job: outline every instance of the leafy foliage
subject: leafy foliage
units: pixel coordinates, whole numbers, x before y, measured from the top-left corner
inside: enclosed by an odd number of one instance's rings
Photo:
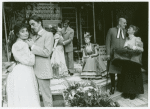
[[[32,8],[33,10],[33,6],[37,6],[37,3],[35,2],[4,2],[4,5],[5,13],[13,16],[13,14],[14,14],[18,15],[20,11],[21,10],[26,8],[26,6],[30,5]]]
[[[71,107],[120,107],[119,103],[115,102],[110,98],[108,93],[101,93],[101,89],[97,87],[95,83],[92,81],[91,81],[87,83],[75,83],[69,86],[64,92],[64,96],[66,101],[67,99]]]

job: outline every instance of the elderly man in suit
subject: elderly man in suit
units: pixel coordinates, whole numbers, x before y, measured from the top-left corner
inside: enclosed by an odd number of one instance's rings
[[[111,88],[110,92],[113,94],[114,94],[115,88],[115,75],[117,72],[117,79],[119,83],[119,77],[121,72],[121,68],[116,66],[112,64],[113,54],[113,49],[116,48],[123,48],[124,46],[124,45],[126,38],[126,30],[125,28],[127,24],[127,22],[125,18],[119,18],[118,26],[116,27],[110,28],[107,34],[106,39],[106,51],[108,62],[108,66],[109,72],[111,79]],[[118,83],[117,84],[118,86]]]
[[[40,92],[41,92],[45,108],[46,107],[52,107],[53,105],[51,92],[50,87],[50,81],[53,76],[53,73],[50,60],[50,55],[52,51],[54,41],[53,34],[51,32],[47,32],[42,26],[42,19],[39,17],[35,15],[34,15],[29,18],[29,24],[31,25],[31,29],[33,29],[33,31],[37,34],[34,36],[32,36],[32,40],[28,41],[27,42],[30,48],[31,47],[32,54],[35,54],[35,63],[34,67],[35,75],[36,75],[39,86]]]
[[[70,23],[70,21],[68,20],[66,20],[62,23],[64,24],[64,28],[62,28],[62,35],[64,39],[63,41],[61,40],[60,39],[58,43],[64,45],[65,57],[67,67],[69,71],[70,75],[73,75],[74,71],[74,67],[73,52],[73,41],[72,43],[74,35],[74,30],[73,29],[69,27]]]

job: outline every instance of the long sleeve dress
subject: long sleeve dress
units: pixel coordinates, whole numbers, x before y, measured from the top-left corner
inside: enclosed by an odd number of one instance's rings
[[[124,63],[124,65],[122,67],[122,71],[120,80],[121,80],[120,84],[119,85],[119,89],[121,92],[133,94],[143,94],[144,92],[143,84],[143,80],[141,70],[141,65],[133,62],[127,62],[129,63]],[[124,45],[124,47],[128,47],[133,50],[139,50],[141,52],[145,51],[143,49],[143,44],[140,38],[138,37],[133,36],[132,39],[127,39]],[[140,56],[139,58],[141,58]]]
[[[7,82],[7,89],[8,103],[8,107],[40,107],[40,101],[39,97],[38,86],[36,78],[33,70],[33,66],[35,62],[35,55],[31,53],[31,52],[29,49],[28,44],[26,44],[23,40],[19,39],[17,39],[17,40],[12,47],[12,52],[15,60],[17,61],[17,65],[13,68],[12,72],[8,75]]]
[[[56,43],[60,40],[63,40],[63,38],[60,34],[56,33],[54,37],[55,40],[54,49],[51,59],[51,64],[53,69],[54,77],[55,75],[58,79],[59,78],[63,76],[68,76],[68,70],[66,65],[64,53],[64,49],[63,45],[60,45]]]

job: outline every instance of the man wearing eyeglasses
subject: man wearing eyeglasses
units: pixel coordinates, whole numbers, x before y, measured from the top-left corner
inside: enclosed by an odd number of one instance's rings
[[[65,40],[59,40],[58,44],[60,44],[64,45],[65,57],[66,63],[68,70],[68,72],[71,74],[69,75],[73,75],[74,71],[74,67],[73,52],[73,41],[72,43],[74,35],[74,30],[73,29],[69,27],[70,23],[70,21],[69,20],[65,20],[63,23],[64,28],[63,26],[62,31],[62,35],[64,39]]]

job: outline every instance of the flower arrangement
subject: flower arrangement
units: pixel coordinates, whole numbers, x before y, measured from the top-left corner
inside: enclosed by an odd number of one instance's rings
[[[64,99],[68,101],[69,106],[74,107],[120,107],[119,103],[115,102],[109,97],[109,93],[101,93],[101,88],[98,88],[95,84],[94,82],[90,81],[90,84],[89,82],[87,83],[74,83],[67,88],[64,92]]]

